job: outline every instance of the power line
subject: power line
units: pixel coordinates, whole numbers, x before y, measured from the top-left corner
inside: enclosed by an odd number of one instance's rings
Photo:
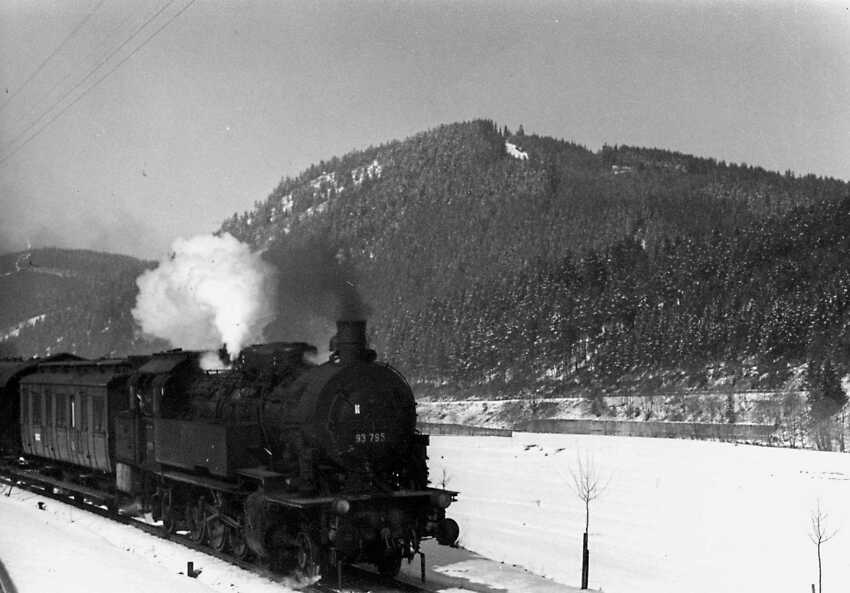
[[[63,77],[55,82],[47,91],[43,93],[44,101],[33,101],[33,107],[30,112],[39,112],[46,105],[57,89],[61,89],[69,79],[74,79],[76,74],[73,70],[69,70]],[[107,41],[102,41],[95,50],[89,53],[81,63],[84,65],[92,59],[97,60],[99,54],[104,54],[108,52],[108,40],[111,40],[112,34],[120,30],[133,18],[131,14],[122,19],[124,20],[107,33]],[[54,108],[63,99],[61,98],[44,111],[36,120],[42,118]],[[34,120],[23,132],[18,133],[17,137],[21,137],[36,124]],[[10,147],[15,143],[10,141],[9,145]],[[109,60],[103,60],[102,63]]]
[[[170,6],[176,1],[174,0],[169,0],[164,4],[132,32],[126,39],[86,73],[86,75],[64,93],[18,134],[9,144],[10,156],[29,141],[29,138],[16,148],[15,145],[33,129],[59,105],[75,91],[85,84],[99,69],[107,63],[127,45],[131,41],[143,31],[147,26],[157,18]],[[0,159],[0,165],[4,162],[6,158]],[[52,118],[47,125],[54,120]],[[63,108],[60,113],[65,112]]]
[[[4,157],[0,158],[0,167],[37,137],[59,117],[76,104],[86,95],[144,47],[156,36],[194,4],[198,0],[191,0],[163,24],[105,74],[97,80],[51,118],[39,129],[29,136],[10,153]],[[123,48],[129,40],[136,36],[145,26],[162,13],[165,7],[162,8],[119,47]],[[93,70],[96,70],[118,52],[114,52]],[[53,107],[53,106],[37,120],[41,120]],[[172,4],[174,0],[170,1],[166,6]],[[60,100],[64,100],[68,92]],[[83,79],[88,79],[91,73]],[[75,90],[80,85],[75,85]],[[33,125],[26,129],[32,129]]]
[[[0,108],[0,112],[42,71],[49,61],[59,53],[65,46],[79,31],[101,7],[105,0],[100,0],[93,10],[86,15],[85,17],[60,44],[36,69],[24,82],[21,86],[16,89],[6,100]]]

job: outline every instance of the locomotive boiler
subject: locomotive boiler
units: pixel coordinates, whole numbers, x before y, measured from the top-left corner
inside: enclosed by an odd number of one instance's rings
[[[367,347],[365,321],[340,321],[327,362],[315,364],[316,348],[304,343],[272,343],[249,347],[225,370],[206,370],[202,353],[179,350],[118,360],[48,362],[20,380],[22,453],[44,463],[64,480],[111,493],[114,504],[150,512],[166,532],[183,531],[195,540],[242,558],[252,555],[262,563],[311,576],[339,562],[370,562],[383,574],[396,574],[403,559],[413,559],[423,538],[436,538],[440,544],[454,545],[459,527],[445,512],[457,493],[428,486],[427,454],[428,436],[417,433],[414,395],[404,377]]]

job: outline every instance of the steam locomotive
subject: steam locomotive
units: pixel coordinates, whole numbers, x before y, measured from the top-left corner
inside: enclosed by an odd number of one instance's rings
[[[316,348],[304,343],[273,343],[247,347],[227,370],[204,371],[199,352],[177,350],[116,360],[84,360],[70,356],[0,368],[4,428],[6,453],[12,452],[73,491],[104,498],[108,504],[150,513],[166,532],[184,531],[194,540],[241,558],[251,556],[266,565],[312,577],[337,563],[372,562],[382,574],[396,575],[403,559],[412,560],[424,538],[434,538],[442,545],[454,545],[460,528],[445,512],[458,493],[428,486],[427,452],[428,436],[416,432],[415,400],[407,381],[391,366],[376,361],[376,352],[367,348],[365,321],[339,321],[328,362],[313,364]]]

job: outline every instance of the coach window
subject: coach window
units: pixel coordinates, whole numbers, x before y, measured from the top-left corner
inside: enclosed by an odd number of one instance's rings
[[[21,425],[28,425],[30,416],[29,410],[30,406],[31,398],[30,392],[28,387],[22,387],[22,395],[21,416]]]
[[[44,393],[44,426],[53,426],[53,399],[50,395],[50,390],[45,388]]]
[[[41,411],[41,394],[37,393],[32,393],[31,399],[32,413],[32,425],[41,425],[41,420],[42,416]]]
[[[66,427],[68,415],[67,406],[67,396],[64,394],[57,394],[54,399],[56,408],[55,413],[55,421],[57,427]]]
[[[92,396],[92,427],[94,432],[103,433],[105,424],[104,417],[104,401],[102,396]]]
[[[70,407],[70,424],[71,428],[77,428],[78,421],[77,418],[77,407],[76,396],[73,394],[69,395]]]
[[[85,394],[81,393],[79,395],[79,420],[80,430],[84,431],[88,430],[88,404],[89,398]]]

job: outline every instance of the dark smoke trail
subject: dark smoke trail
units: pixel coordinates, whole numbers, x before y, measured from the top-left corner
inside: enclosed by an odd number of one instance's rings
[[[298,244],[284,237],[264,252],[264,258],[277,268],[279,281],[276,318],[265,330],[267,337],[273,340],[306,341],[323,349],[335,331],[335,321],[365,319],[372,313],[358,289],[358,275],[353,265],[340,256],[338,249],[323,237],[311,237]]]

